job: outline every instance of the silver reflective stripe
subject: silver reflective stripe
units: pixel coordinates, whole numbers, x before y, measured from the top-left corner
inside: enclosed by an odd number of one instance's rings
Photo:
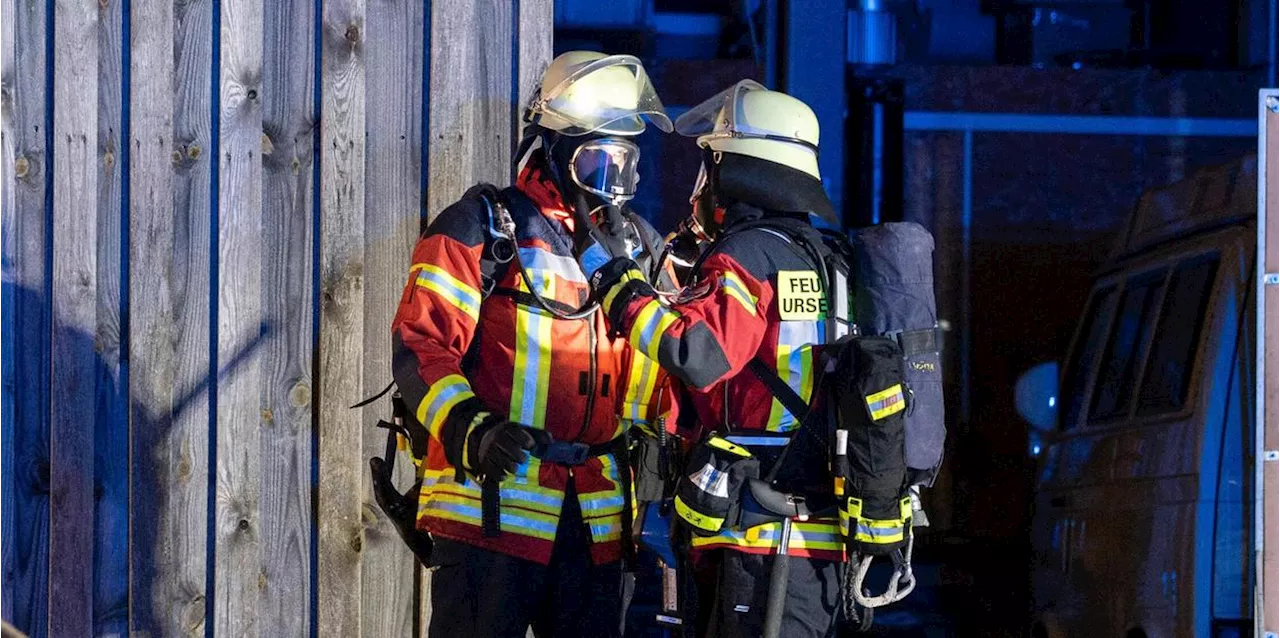
[[[554,254],[542,249],[530,247],[519,247],[521,261],[527,269],[552,273],[568,281],[586,284],[586,278],[576,260],[571,257]]]
[[[741,446],[784,446],[789,442],[789,437],[743,436],[732,435],[725,437],[726,440]]]

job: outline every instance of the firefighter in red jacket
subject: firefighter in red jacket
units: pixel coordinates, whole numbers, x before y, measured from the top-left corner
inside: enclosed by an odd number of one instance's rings
[[[415,247],[407,285],[393,326],[394,376],[401,395],[430,435],[427,458],[422,462],[417,526],[434,538],[431,636],[523,636],[530,625],[538,636],[606,636],[619,634],[623,555],[630,516],[625,434],[631,425],[645,420],[659,375],[657,366],[608,333],[603,312],[594,312],[587,281],[574,258],[576,208],[593,223],[613,224],[625,251],[648,264],[654,257],[646,247],[662,246],[662,238],[638,217],[628,218],[621,208],[638,186],[636,137],[651,123],[668,132],[672,128],[639,60],[631,56],[569,51],[552,61],[525,115],[526,133],[517,155],[518,179],[511,189],[477,188],[438,215]]]
[[[598,231],[580,259],[601,299],[612,328],[686,386],[701,431],[720,433],[717,445],[761,458],[762,473],[801,423],[780,401],[761,376],[775,375],[806,402],[814,400],[815,374],[825,334],[822,294],[816,269],[821,267],[794,237],[816,246],[823,243],[810,218],[816,215],[834,223],[834,211],[823,190],[817,166],[818,123],[812,111],[800,100],[744,80],[679,118],[676,131],[696,138],[703,151],[702,169],[691,199],[697,224],[712,244],[694,271],[696,278],[673,304],[665,305],[610,233]],[[713,608],[699,610],[708,636],[756,636],[762,634],[773,554],[777,551],[781,522],[740,529],[715,516],[703,516],[678,498],[674,509],[697,533],[691,544],[717,571]],[[832,628],[839,603],[838,565],[843,559],[843,542],[833,515],[792,522],[789,554],[810,560],[792,560],[780,636],[824,636]],[[831,492],[826,452],[810,437],[797,436],[777,477],[778,488],[791,493]],[[684,479],[715,493],[719,476],[712,472]],[[751,370],[753,360],[763,364],[763,370]]]

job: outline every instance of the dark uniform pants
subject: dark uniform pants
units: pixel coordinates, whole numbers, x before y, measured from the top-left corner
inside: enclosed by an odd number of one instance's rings
[[[592,564],[589,549],[590,539],[571,483],[567,490],[550,563],[544,565],[447,539],[437,539],[433,553],[434,571],[431,582],[431,611],[429,638],[523,638],[531,625],[537,637],[615,637],[620,635],[622,570],[620,562],[597,566]]]
[[[715,550],[706,568],[717,570],[714,597],[707,623],[707,636],[722,638],[755,637],[763,634],[769,590],[770,573],[775,557],[728,550]],[[825,560],[791,557],[791,561],[786,600],[780,634],[788,638],[833,636],[840,597],[839,563]]]

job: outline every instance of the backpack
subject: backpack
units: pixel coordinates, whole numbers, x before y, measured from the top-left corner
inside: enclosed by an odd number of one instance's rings
[[[821,383],[826,401],[830,464],[841,528],[850,556],[849,595],[863,607],[875,607],[902,599],[915,587],[910,565],[913,525],[921,524],[924,512],[917,512],[914,490],[931,485],[941,464],[945,435],[939,341],[933,283],[932,236],[916,223],[888,223],[853,231],[851,240],[842,234],[825,232],[820,246],[786,224],[765,218],[741,229],[766,228],[783,233],[818,271],[828,310]],[[748,367],[792,414],[810,416],[809,406],[772,371],[754,359]],[[896,567],[885,595],[866,597],[862,584],[874,556],[890,556]]]

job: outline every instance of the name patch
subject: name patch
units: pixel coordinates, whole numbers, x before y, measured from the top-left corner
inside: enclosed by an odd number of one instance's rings
[[[818,274],[814,271],[778,271],[778,294],[780,318],[784,320],[818,320],[823,318],[827,312],[826,299]]]

